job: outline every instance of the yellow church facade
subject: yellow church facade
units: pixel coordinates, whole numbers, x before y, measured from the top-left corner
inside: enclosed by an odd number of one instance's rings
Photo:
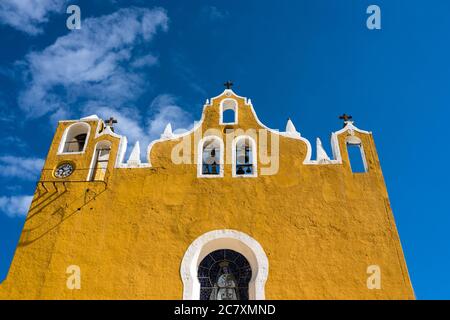
[[[193,300],[300,299],[415,299],[386,189],[372,134],[358,128],[347,117],[344,128],[331,134],[332,156],[327,155],[318,139],[315,158],[309,141],[302,137],[289,119],[285,132],[270,129],[259,121],[250,99],[239,96],[228,88],[221,94],[205,103],[201,119],[189,132],[173,133],[169,124],[161,137],[144,149],[146,161],[141,161],[141,147],[136,143],[126,161],[127,138],[114,132],[112,118],[107,123],[95,116],[59,122],[7,277],[0,285],[0,299],[189,299]],[[353,172],[348,153],[349,148],[357,148],[364,168],[360,173]]]

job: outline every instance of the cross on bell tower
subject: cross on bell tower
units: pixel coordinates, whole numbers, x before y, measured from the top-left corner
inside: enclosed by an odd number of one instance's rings
[[[349,121],[350,119],[351,121],[352,117],[351,115],[348,115],[344,113],[343,115],[339,116],[339,119],[344,120],[344,125],[342,126],[346,127],[345,126]]]
[[[105,123],[107,127],[110,127],[112,132],[114,132],[114,127],[112,126],[118,122],[118,121],[112,117],[108,118],[110,119],[105,120]]]
[[[231,89],[232,85],[233,87],[233,81],[232,83],[229,79],[228,81],[224,83],[224,85],[227,89]]]

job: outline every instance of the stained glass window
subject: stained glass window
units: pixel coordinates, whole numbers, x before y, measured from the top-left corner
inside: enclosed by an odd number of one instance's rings
[[[198,277],[201,287],[200,296],[200,300],[249,300],[248,287],[252,274],[251,268],[246,258],[238,252],[227,249],[221,249],[208,254],[201,262],[198,269]]]

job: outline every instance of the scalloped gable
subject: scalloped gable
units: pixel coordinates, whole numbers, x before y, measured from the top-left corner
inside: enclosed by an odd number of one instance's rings
[[[306,164],[315,164],[315,162],[311,160],[312,150],[310,142],[305,138],[301,137],[300,133],[296,132],[280,132],[279,130],[270,128],[261,122],[257,115],[252,103],[251,99],[238,95],[231,89],[226,89],[220,94],[207,100],[202,109],[201,119],[194,125],[192,129],[181,134],[173,134],[169,136],[162,134],[161,138],[153,141],[148,145],[147,152],[148,163],[150,167],[152,166],[151,153],[155,145],[164,142],[177,140],[192,134],[201,128],[205,131],[208,129],[213,128],[223,130],[224,127],[232,127],[238,129],[264,129],[283,138],[298,140],[306,144],[306,154],[303,163]],[[220,124],[220,102],[226,99],[235,99],[238,103],[238,112],[239,114],[237,123],[231,124]]]

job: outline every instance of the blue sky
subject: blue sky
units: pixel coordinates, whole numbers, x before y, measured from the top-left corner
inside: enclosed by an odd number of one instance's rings
[[[285,1],[109,1],[105,0],[71,1],[81,7],[82,30],[71,31],[66,28],[66,0],[42,0],[32,7],[18,8],[19,0],[2,0],[0,7],[0,123],[4,133],[0,143],[0,280],[6,276],[23,224],[28,204],[59,119],[76,118],[96,113],[104,117],[113,115],[119,119],[118,132],[144,145],[159,135],[168,121],[176,128],[185,128],[199,118],[205,100],[220,93],[226,80],[233,80],[238,94],[251,98],[260,119],[269,127],[283,129],[289,116],[302,134],[311,141],[320,136],[329,153],[329,135],[342,127],[338,116],[344,112],[353,115],[357,127],[373,132],[414,289],[418,299],[450,299],[450,280],[446,272],[450,267],[448,184],[450,177],[445,161],[449,158],[448,127],[450,92],[449,1],[351,1],[333,0]],[[366,9],[371,3],[381,7],[382,30],[366,29]]]

